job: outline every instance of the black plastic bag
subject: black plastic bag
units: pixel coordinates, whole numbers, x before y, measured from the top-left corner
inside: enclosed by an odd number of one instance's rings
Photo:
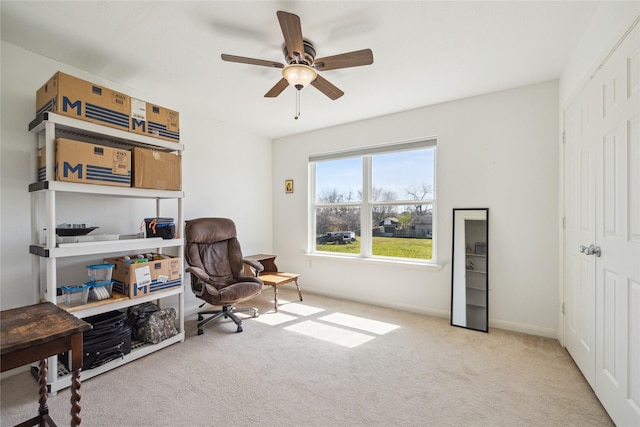
[[[147,321],[151,314],[156,312],[161,309],[155,304],[150,302],[145,303],[130,307],[127,311],[127,319],[129,323],[132,327],[137,328],[143,326]]]

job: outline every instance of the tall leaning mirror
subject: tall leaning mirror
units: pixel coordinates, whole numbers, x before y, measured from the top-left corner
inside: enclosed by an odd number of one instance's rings
[[[488,264],[489,247],[488,234],[488,227],[489,211],[487,207],[478,209],[453,209],[453,235],[451,321],[451,325],[488,332]]]

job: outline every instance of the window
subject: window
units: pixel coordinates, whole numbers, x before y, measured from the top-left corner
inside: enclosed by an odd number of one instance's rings
[[[381,146],[376,146],[345,152],[310,156],[309,163],[311,190],[310,195],[310,236],[315,240],[310,244],[312,253],[331,253],[348,257],[383,258],[434,262],[433,243],[435,193],[435,163],[436,139],[428,139]]]

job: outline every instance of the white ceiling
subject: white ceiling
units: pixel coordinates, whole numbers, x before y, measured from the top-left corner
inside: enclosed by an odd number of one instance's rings
[[[202,105],[213,117],[259,135],[274,138],[481,94],[558,78],[599,2],[571,1],[496,2],[410,1],[200,1],[144,2],[122,1],[3,1],[1,5],[1,32],[2,40],[145,93],[156,93],[160,87],[167,100],[154,98],[148,100],[179,110],[170,100],[207,99]],[[374,52],[374,65],[323,72],[323,76],[346,93],[342,98],[332,101],[311,86],[301,92],[301,118],[295,121],[295,90],[289,87],[276,99],[262,97],[281,78],[280,69],[225,62],[220,59],[220,53],[284,62],[282,51],[283,39],[276,15],[277,9],[300,15],[303,36],[313,42],[319,58],[370,47]]]

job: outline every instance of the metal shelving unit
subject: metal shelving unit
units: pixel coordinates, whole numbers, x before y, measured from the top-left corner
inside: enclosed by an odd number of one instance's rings
[[[55,138],[62,137],[108,146],[128,148],[143,147],[161,151],[174,152],[181,156],[185,145],[98,125],[46,111],[29,124],[29,130],[37,135],[37,147],[44,147],[46,158],[46,179],[29,185],[31,196],[31,244],[29,250],[32,255],[32,273],[38,299],[42,298],[57,303],[57,258],[114,253],[128,251],[153,251],[161,253],[167,248],[176,248],[182,258],[184,243],[183,192],[107,186],[55,181],[54,175],[55,155]],[[177,231],[179,238],[173,239],[149,238],[60,244],[56,244],[56,198],[58,193],[74,193],[108,197],[156,200],[156,216],[160,216],[160,200],[176,200],[178,210]],[[185,339],[184,318],[184,277],[180,286],[139,298],[115,297],[110,300],[66,309],[80,318],[115,310],[124,309],[144,302],[158,300],[178,296],[178,334],[157,344],[133,343],[131,353],[122,358],[81,373],[84,379],[90,378],[161,349]],[[54,393],[71,385],[71,376],[55,357],[50,357],[48,366],[58,366],[60,369],[48,369],[48,392]],[[45,244],[39,243],[39,230],[46,228]],[[38,212],[39,199],[44,197],[44,212]],[[41,284],[42,263],[45,267],[44,275],[46,284]]]

